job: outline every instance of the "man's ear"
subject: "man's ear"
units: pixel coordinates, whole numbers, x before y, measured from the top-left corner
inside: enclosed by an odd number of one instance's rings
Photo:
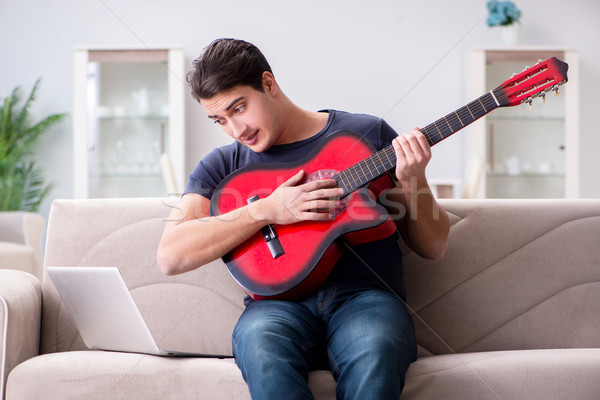
[[[276,94],[278,90],[278,85],[272,73],[268,71],[264,71],[262,77],[263,90],[267,93],[272,94]]]

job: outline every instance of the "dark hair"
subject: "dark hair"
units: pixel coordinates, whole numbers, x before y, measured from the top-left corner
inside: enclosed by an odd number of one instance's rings
[[[187,80],[192,90],[193,97],[197,100],[208,99],[223,91],[238,85],[247,85],[263,92],[262,81],[262,76],[265,71],[272,72],[267,60],[258,48],[252,44],[241,40],[222,38],[213,41],[193,63],[191,69],[187,75]]]

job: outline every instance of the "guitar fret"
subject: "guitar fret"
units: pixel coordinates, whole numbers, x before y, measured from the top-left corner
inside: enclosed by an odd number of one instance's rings
[[[431,134],[429,134],[427,127],[419,129],[421,130],[421,131],[426,137],[430,146],[432,146],[435,142],[433,139]]]
[[[356,187],[360,187],[364,180],[365,174],[363,166],[364,162],[364,160],[356,164],[355,173],[356,171],[356,178],[354,182],[356,186]]]
[[[343,177],[342,174],[344,173],[340,173],[332,177],[337,183],[337,187],[340,188],[344,190],[344,194],[348,192],[348,188],[343,181]]]
[[[362,166],[362,165],[364,162],[364,160],[360,162],[357,165],[360,169],[363,176],[365,175],[364,170]]]
[[[394,168],[397,160],[396,159],[395,152],[393,148],[393,146],[389,146],[377,153],[382,153],[385,157],[387,161],[388,162],[383,162],[384,166],[384,168],[383,168],[386,172]]]
[[[346,177],[346,180],[348,184],[348,187],[351,188],[353,187],[353,182],[354,184],[355,180],[352,174],[352,170],[350,170]]]
[[[365,161],[367,160],[363,160],[357,164],[359,164],[363,179],[359,179],[359,183],[362,183],[363,180],[366,176],[368,171],[368,168]],[[366,170],[367,172],[365,172],[365,168]]]
[[[388,167],[388,169],[395,167],[397,160],[393,146],[389,146],[389,147],[385,149],[385,153],[387,158],[389,162]]]
[[[376,154],[381,165],[385,168],[385,164],[384,159],[383,161],[380,153],[382,152],[377,152]],[[381,173],[385,172],[387,171],[384,171]]]
[[[358,176],[357,184],[360,186],[361,184],[365,182],[367,176],[368,170],[367,168],[365,172],[366,165],[365,164],[365,160],[363,160],[357,164],[360,166],[360,173]]]
[[[373,172],[373,171],[378,172],[377,166],[375,163],[375,159],[374,161],[373,157],[369,157],[367,163],[368,166],[370,160],[372,165],[373,163],[373,168],[369,167],[369,172],[371,172],[371,178],[373,178],[376,176]]]
[[[445,121],[452,132],[453,134],[454,132],[454,131],[446,118],[444,118]]]
[[[468,104],[465,106],[467,110],[471,116],[471,117],[473,121],[476,120],[475,116],[474,116],[469,107],[469,104]]]
[[[461,129],[462,127],[462,125],[457,121],[456,117],[453,114],[449,114],[445,119],[449,127],[452,132],[453,133]]]
[[[471,122],[475,121],[478,118],[475,118],[475,117],[471,111],[471,109],[468,104],[462,108],[468,112],[466,113],[465,114],[465,118],[470,118]]]
[[[435,127],[437,131],[440,136],[440,137],[444,137],[443,136],[438,126],[437,127],[437,122],[438,121],[434,122],[434,127]]]
[[[465,124],[462,121],[462,120],[457,112],[455,111],[454,113],[460,122],[460,124],[464,127]]]
[[[455,111],[454,113],[450,114],[449,115],[447,119],[449,120],[453,131],[453,133],[457,131],[458,131],[464,127],[464,125],[461,120],[456,113]]]
[[[479,103],[480,103],[484,110],[484,111],[488,112],[487,111],[485,108],[485,107],[481,101],[481,98],[478,98]]]
[[[373,165],[373,168],[369,167],[369,170],[371,174],[372,179],[373,178],[379,174],[374,174],[373,171],[377,172],[378,173],[379,171],[376,164],[375,165],[374,158],[372,157],[370,157],[366,159],[366,163],[368,167],[368,161],[370,160]]]
[[[348,193],[349,189],[349,187],[345,184],[344,179],[344,172],[341,172],[333,177],[334,180],[336,180],[337,184],[338,187],[343,189],[345,193]]]
[[[352,185],[348,176],[345,176],[345,178],[348,188],[352,188]]]
[[[395,155],[392,145],[388,147],[375,153],[371,156],[361,161],[336,175],[335,179],[343,190],[347,194],[355,190],[395,167]]]
[[[368,157],[366,158],[360,162],[361,166],[361,171],[363,171],[363,176],[363,177],[367,178],[369,173],[370,173],[372,178],[373,174],[373,171],[371,171],[371,167],[369,167],[369,159],[372,157]],[[365,170],[368,172],[364,172]]]
[[[351,167],[353,168],[348,169],[348,171],[350,175],[349,179],[348,179],[351,186],[353,187],[356,183],[356,179],[354,175],[356,173],[356,169],[355,167]],[[352,181],[350,183],[350,177]]]

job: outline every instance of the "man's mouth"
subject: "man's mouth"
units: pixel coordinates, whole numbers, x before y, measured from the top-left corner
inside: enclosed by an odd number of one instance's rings
[[[254,131],[254,132],[247,136],[242,139],[243,142],[247,145],[251,145],[255,144],[258,138],[258,131]]]

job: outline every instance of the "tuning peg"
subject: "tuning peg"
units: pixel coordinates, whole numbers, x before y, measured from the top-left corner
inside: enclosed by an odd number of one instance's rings
[[[543,92],[541,94],[540,92],[541,101],[542,99],[542,104],[545,104],[546,100],[546,94],[547,93]]]
[[[536,64],[536,65],[541,63],[544,61],[542,59],[538,59],[537,63]]]
[[[529,69],[530,67],[531,66],[527,66],[523,69],[522,73],[523,72]]]
[[[532,99],[531,97],[530,97],[524,100],[526,101],[523,102],[527,103],[531,110],[532,108],[533,110]]]
[[[552,88],[553,94],[554,96],[558,96],[560,93],[559,87],[560,86],[556,85]]]

